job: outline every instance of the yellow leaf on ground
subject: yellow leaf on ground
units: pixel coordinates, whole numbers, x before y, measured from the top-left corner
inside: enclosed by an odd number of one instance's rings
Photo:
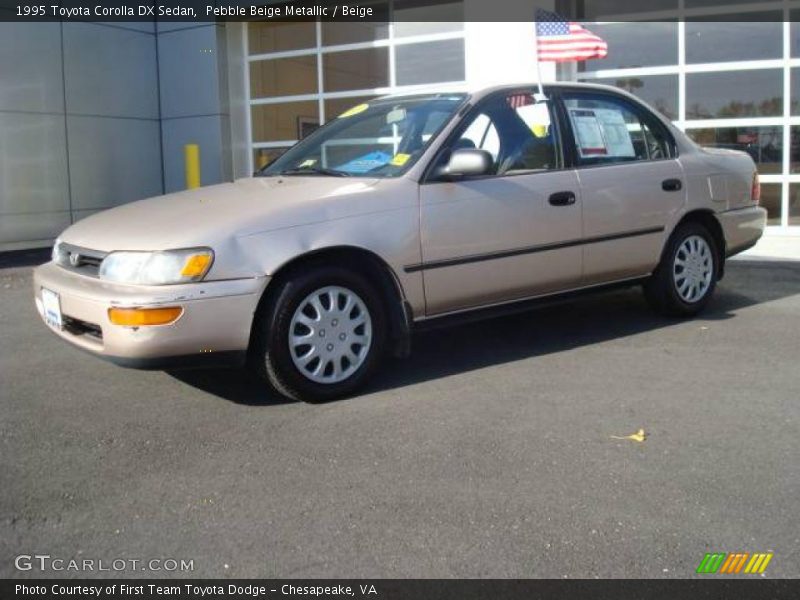
[[[644,442],[647,436],[644,429],[640,429],[635,433],[631,434],[627,436],[613,436],[615,435],[609,436],[613,439],[624,440],[628,440],[638,442]]]

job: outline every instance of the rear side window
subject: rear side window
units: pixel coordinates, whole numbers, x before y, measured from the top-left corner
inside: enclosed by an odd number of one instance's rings
[[[578,165],[596,165],[643,161],[661,160],[672,157],[672,142],[662,124],[639,108],[634,106],[622,98],[591,94],[567,93],[563,99],[568,119],[572,132],[576,158]]]

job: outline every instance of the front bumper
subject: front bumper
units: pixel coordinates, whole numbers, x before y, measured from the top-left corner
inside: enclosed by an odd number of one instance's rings
[[[254,314],[267,283],[266,277],[162,286],[136,286],[116,284],[71,272],[51,262],[34,269],[34,292],[37,309],[42,317],[42,288],[58,293],[64,328],[48,327],[59,337],[93,354],[125,366],[144,368],[164,368],[213,363],[229,364],[243,358],[248,347]],[[184,313],[174,322],[168,325],[128,327],[111,324],[108,315],[108,308],[163,307],[181,306]]]

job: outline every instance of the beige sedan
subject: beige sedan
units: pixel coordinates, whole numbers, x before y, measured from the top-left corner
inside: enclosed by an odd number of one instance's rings
[[[745,152],[699,148],[672,124],[631,95],[603,86],[565,84],[551,86],[539,97],[534,86],[495,87],[470,94],[448,93],[384,97],[353,107],[299,143],[252,178],[132,203],[86,218],[64,231],[53,248],[53,261],[35,270],[35,302],[43,319],[57,336],[91,353],[125,366],[148,368],[248,363],[282,395],[315,402],[349,394],[366,382],[385,354],[408,354],[413,330],[427,324],[514,310],[565,295],[617,285],[643,284],[647,300],[661,313],[691,317],[708,304],[728,256],[754,245],[763,233],[767,213],[758,206],[760,189],[755,164]]]

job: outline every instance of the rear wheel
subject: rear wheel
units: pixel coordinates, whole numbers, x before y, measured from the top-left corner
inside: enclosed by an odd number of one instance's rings
[[[714,238],[704,226],[698,223],[690,222],[678,227],[670,238],[660,264],[644,287],[647,300],[657,311],[670,316],[692,316],[704,309],[713,295],[720,270],[720,255]]]
[[[377,366],[384,352],[386,320],[381,298],[371,285],[359,274],[335,267],[319,266],[285,281],[272,298],[259,312],[256,319],[252,361],[256,369],[279,393],[292,399],[314,402],[326,401],[353,393],[366,382]]]

